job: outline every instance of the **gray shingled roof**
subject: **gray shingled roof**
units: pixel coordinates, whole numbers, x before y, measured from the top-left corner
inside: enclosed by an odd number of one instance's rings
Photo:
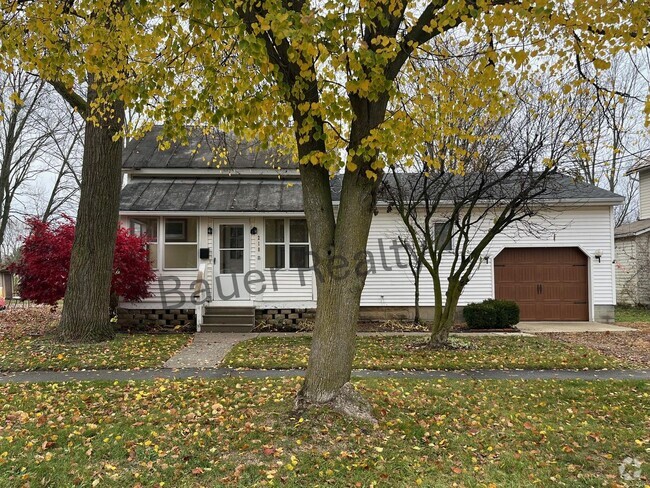
[[[183,145],[179,142],[172,143],[170,148],[161,152],[159,148],[158,136],[162,133],[162,126],[156,126],[140,139],[128,141],[123,154],[123,168],[127,170],[140,169],[203,169],[216,168],[249,169],[296,168],[297,165],[275,151],[262,149],[260,143],[241,142],[236,140],[233,136],[218,132],[205,135],[201,129],[189,129],[187,145]]]
[[[291,185],[288,181],[264,179],[258,180],[235,178],[207,179],[157,179],[135,179],[122,190],[120,210],[125,211],[172,211],[195,212],[201,211],[210,212],[275,212],[302,212],[302,196],[300,183]]]
[[[650,219],[643,219],[628,224],[624,224],[620,226],[615,229],[615,237],[617,238],[632,237],[650,231]]]
[[[634,164],[627,170],[625,174],[628,175],[650,167],[650,162],[647,158],[643,158],[638,161]]]
[[[303,210],[301,184],[299,180],[292,182],[276,179],[225,178],[175,178],[171,179],[153,178],[136,178],[122,189],[121,211],[147,211],[210,212],[299,212]],[[623,200],[621,196],[582,182],[577,182],[566,176],[554,175],[547,192],[540,198],[617,203]],[[334,201],[339,201],[342,179],[340,175],[331,180],[332,197]]]
[[[612,192],[558,173],[546,176],[543,191],[536,198],[540,200],[575,200],[608,201],[622,203],[623,197]],[[487,178],[488,181],[491,177],[497,178],[496,174],[487,176],[476,173],[461,176],[448,174],[438,180],[430,181],[430,191],[437,193],[439,187],[442,192],[441,201],[454,201],[459,200],[458,196],[465,196]],[[514,174],[509,178],[499,181],[483,193],[483,200],[502,200],[518,194],[528,185],[528,178],[532,178],[536,174]],[[404,191],[409,192],[413,186],[422,181],[417,174],[402,173],[398,175],[400,179],[399,187]],[[388,186],[397,189],[393,173],[386,175],[383,183]]]

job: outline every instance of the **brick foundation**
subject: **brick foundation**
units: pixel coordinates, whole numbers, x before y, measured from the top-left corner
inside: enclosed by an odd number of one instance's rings
[[[302,321],[315,319],[315,310],[311,309],[256,309],[256,324],[264,323],[269,325],[295,327]]]
[[[117,315],[118,319],[117,324],[119,329],[138,330],[163,329],[172,329],[195,330],[196,326],[194,310],[186,309],[132,309],[118,308]]]

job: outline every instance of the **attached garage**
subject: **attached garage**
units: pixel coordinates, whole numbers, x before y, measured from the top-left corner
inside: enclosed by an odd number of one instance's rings
[[[519,303],[522,321],[589,321],[589,311],[588,258],[578,247],[550,247],[548,248],[507,248],[500,252],[494,261],[495,297],[499,299],[511,300]]]

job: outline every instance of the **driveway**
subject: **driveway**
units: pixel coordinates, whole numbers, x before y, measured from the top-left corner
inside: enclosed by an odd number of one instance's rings
[[[541,333],[577,333],[600,332],[632,332],[637,330],[633,328],[610,324],[606,324],[594,322],[520,322],[517,326],[522,332],[538,334]]]

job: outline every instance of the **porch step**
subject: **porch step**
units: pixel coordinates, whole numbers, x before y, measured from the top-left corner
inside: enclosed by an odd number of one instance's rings
[[[231,306],[218,307],[212,306],[206,306],[204,310],[205,310],[205,315],[244,315],[255,316],[255,307],[245,306],[241,307]]]
[[[215,307],[205,307],[203,318],[203,323],[201,327],[201,332],[251,332],[255,325],[255,307],[241,307],[233,306]]]
[[[248,324],[249,326],[254,319],[254,315],[229,315],[205,314],[203,322],[204,325],[223,325],[232,324],[245,325]]]
[[[203,324],[201,328],[201,332],[206,332],[229,333],[236,332],[243,333],[247,333],[252,332],[253,326],[249,325],[213,325]]]

